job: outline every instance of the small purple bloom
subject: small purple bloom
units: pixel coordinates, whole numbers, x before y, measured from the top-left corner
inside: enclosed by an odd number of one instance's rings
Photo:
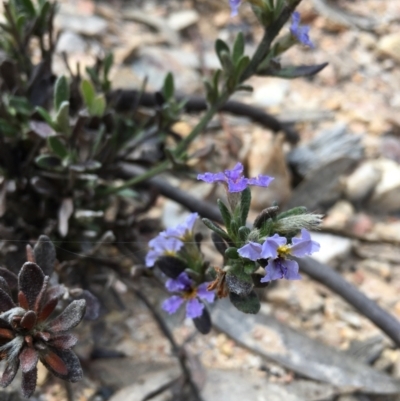
[[[184,240],[184,238],[190,236],[190,235],[193,230],[194,225],[198,217],[198,213],[191,213],[186,219],[186,221],[172,228],[169,228],[162,232],[160,234],[165,237],[174,237],[179,239]]]
[[[203,283],[196,287],[194,283],[184,271],[175,279],[168,279],[165,285],[168,291],[179,293],[179,295],[174,295],[163,302],[162,307],[165,311],[171,314],[175,313],[186,300],[186,317],[193,319],[200,317],[203,313],[204,305],[201,301],[214,302],[215,293],[207,290],[208,283]]]
[[[165,255],[174,255],[183,247],[183,242],[176,238],[172,237],[166,237],[159,235],[149,242],[149,244],[151,249],[147,254],[145,259],[145,263],[147,267],[153,267],[158,257]]]
[[[290,245],[287,244],[287,239],[276,234],[266,239],[262,245],[254,242],[250,242],[237,250],[240,256],[254,261],[261,259],[269,259],[266,269],[266,275],[260,282],[267,282],[273,280],[284,278],[290,280],[297,280],[301,278],[298,272],[299,267],[296,261],[286,258],[289,256],[303,257],[319,251],[320,246],[317,242],[312,240],[310,234],[306,229],[301,229],[301,238],[293,238]]]
[[[237,192],[241,192],[246,189],[248,185],[254,185],[263,187],[267,187],[273,179],[273,177],[266,176],[260,175],[258,177],[249,179],[243,176],[243,166],[239,161],[232,170],[226,170],[223,172],[215,173],[209,173],[199,174],[197,177],[198,180],[204,181],[208,183],[221,182],[228,184],[228,190],[230,193]]]
[[[308,26],[300,26],[300,13],[296,11],[292,13],[292,21],[290,27],[290,32],[298,41],[304,45],[311,47],[309,48],[313,48],[315,47],[309,37],[309,33],[310,27]]]
[[[297,280],[302,279],[298,272],[299,271],[299,267],[297,262],[293,260],[286,259],[280,258],[275,259],[270,259],[266,268],[266,274],[260,281],[263,283],[278,279]]]
[[[241,2],[241,0],[229,0],[230,5],[231,9],[231,17],[233,17],[237,15],[238,14],[238,10]]]

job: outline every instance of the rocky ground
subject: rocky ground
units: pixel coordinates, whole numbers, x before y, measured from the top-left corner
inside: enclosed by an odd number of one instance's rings
[[[213,145],[215,152],[203,159],[199,158],[197,168],[218,171],[240,160],[247,166],[249,175],[268,174],[277,177],[269,192],[255,192],[252,215],[275,200],[288,206],[301,204],[326,214],[323,229],[314,236],[321,244],[321,252],[314,257],[339,272],[362,292],[400,319],[400,69],[400,4],[398,0],[375,0],[333,1],[330,8],[320,0],[304,0],[300,8],[303,20],[311,26],[310,36],[317,48],[311,50],[298,47],[285,55],[283,61],[307,64],[329,62],[329,66],[312,79],[284,80],[257,77],[250,80],[254,93],[237,96],[241,101],[263,108],[285,122],[293,123],[301,136],[300,144],[294,145],[243,118],[222,114],[217,117],[206,134],[193,145],[193,151]],[[179,341],[187,340],[197,383],[204,388],[204,400],[330,400],[400,400],[400,352],[380,330],[337,295],[304,275],[301,282],[280,281],[266,290],[261,315],[235,319],[234,311],[224,312],[225,304],[214,311],[215,330],[208,336],[194,335],[191,322],[183,322],[180,316],[168,321]],[[210,0],[98,2],[87,0],[62,0],[56,26],[60,34],[55,73],[66,71],[60,54],[66,51],[71,69],[79,62],[81,70],[105,51],[112,50],[115,55],[113,87],[138,89],[147,75],[147,91],[159,90],[166,72],[174,72],[178,92],[189,95],[202,93],[201,77],[219,65],[212,46],[216,36],[231,42],[238,30],[245,31],[250,53],[261,35],[248,6],[244,4],[238,17],[231,19],[227,1],[214,2]],[[171,352],[169,343],[162,335],[142,304],[130,294],[123,283],[115,280],[109,283],[125,299],[126,310],[106,315],[101,321],[82,329],[81,338],[90,338],[77,347],[88,373],[83,382],[65,389],[61,382],[50,380],[41,369],[39,380],[43,390],[42,400],[63,400],[73,391],[75,400],[140,400],[150,392],[178,375],[179,367]],[[173,201],[161,200],[151,216],[160,218],[166,226],[175,224],[183,212]],[[189,191],[196,185],[196,195],[211,201],[218,196],[206,185],[183,180],[179,187]],[[180,134],[186,135],[199,116],[188,116],[173,128]],[[89,360],[96,348],[118,351],[121,357]],[[293,171],[305,177],[299,185],[294,186]],[[210,247],[205,254],[218,263],[218,256]],[[172,393],[166,392],[151,399],[168,400]],[[157,304],[164,294],[153,291],[152,298]]]

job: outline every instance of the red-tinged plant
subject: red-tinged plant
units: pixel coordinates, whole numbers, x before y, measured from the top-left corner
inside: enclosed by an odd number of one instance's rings
[[[13,380],[20,367],[22,371],[22,392],[25,397],[30,397],[36,388],[37,374],[37,363],[39,359],[55,376],[71,382],[75,382],[81,379],[83,375],[79,360],[71,349],[76,344],[77,338],[68,332],[80,323],[85,313],[86,301],[81,299],[71,302],[62,313],[53,319],[48,319],[56,307],[65,290],[60,286],[49,287],[49,278],[36,263],[26,262],[21,268],[18,278],[5,269],[0,269],[0,359],[6,361],[6,366],[0,381],[1,387],[7,387]],[[15,284],[18,279],[18,303],[14,302],[11,295],[11,289]]]

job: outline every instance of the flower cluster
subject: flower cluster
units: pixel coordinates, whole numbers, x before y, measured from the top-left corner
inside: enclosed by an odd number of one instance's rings
[[[303,257],[319,251],[320,245],[311,239],[310,233],[306,230],[302,229],[300,238],[293,237],[291,245],[287,244],[287,239],[276,234],[266,239],[263,244],[256,243],[251,241],[238,250],[239,256],[255,261],[262,259],[268,259],[268,263],[265,269],[266,273],[265,277],[260,282],[267,282],[284,278],[290,280],[297,280],[301,278],[298,272],[299,267],[297,262],[286,257],[288,256]]]
[[[185,240],[191,240],[193,236],[192,233],[193,227],[198,217],[198,213],[193,213],[188,216],[185,222],[173,228],[169,228],[163,231],[156,237],[149,242],[149,252],[147,253],[145,262],[147,267],[153,267],[157,259],[163,256],[176,256],[179,251],[183,246]]]
[[[186,317],[192,319],[196,327],[201,333],[205,334],[209,332],[211,328],[211,321],[207,310],[204,305],[204,301],[213,302],[215,296],[213,291],[207,291],[208,284],[205,280],[205,272],[207,265],[203,261],[198,244],[196,243],[193,230],[194,225],[198,217],[198,213],[191,213],[183,223],[172,228],[168,228],[160,233],[159,235],[149,242],[150,249],[146,257],[146,266],[151,267],[156,266],[169,278],[166,282],[165,286],[173,295],[162,303],[162,308],[170,314],[175,313],[186,301]]]
[[[39,359],[55,376],[68,381],[75,382],[82,378],[82,371],[79,360],[71,349],[77,341],[76,337],[68,333],[73,328],[78,325],[84,316],[86,305],[85,300],[77,300],[70,303],[61,314],[51,320],[48,319],[55,309],[64,291],[61,286],[49,287],[49,276],[45,276],[42,270],[36,263],[26,262],[21,269],[18,278],[9,271],[2,269],[0,275],[0,358],[6,360],[6,366],[0,381],[1,387],[7,387],[13,380],[20,366],[22,373],[22,392],[25,397],[30,397],[36,388],[37,372],[37,363]],[[14,302],[10,292],[18,281],[18,302]]]
[[[247,188],[247,186],[255,186],[268,187],[274,178],[269,176],[261,175],[257,177],[253,178],[247,178],[243,176],[243,166],[239,161],[233,169],[218,173],[213,173],[207,172],[203,174],[199,174],[196,179],[211,183],[220,182],[226,184],[228,189],[228,192],[232,193],[237,192],[241,192]]]

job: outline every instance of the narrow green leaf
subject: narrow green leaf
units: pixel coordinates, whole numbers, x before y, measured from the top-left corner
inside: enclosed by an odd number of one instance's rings
[[[53,170],[57,169],[62,166],[61,165],[61,160],[56,156],[51,155],[47,154],[44,154],[39,156],[35,159],[35,163],[40,167],[46,169]]]
[[[104,59],[103,64],[104,79],[107,80],[108,80],[108,76],[109,74],[114,61],[114,56],[112,52],[109,52]]]
[[[61,103],[59,108],[55,119],[57,128],[56,130],[68,136],[70,135],[70,131],[69,112],[69,101],[65,101]]]
[[[236,65],[239,60],[243,55],[244,53],[245,45],[244,36],[242,32],[239,32],[235,40],[233,47],[232,55],[232,59],[235,65]]]
[[[251,190],[247,187],[246,189],[241,192],[240,211],[240,224],[243,226],[247,225],[246,224],[247,219],[251,204]]]
[[[283,212],[277,215],[277,220],[291,216],[300,215],[307,213],[307,208],[303,206],[299,206]]]
[[[69,84],[66,77],[64,76],[60,76],[57,80],[55,84],[54,91],[54,109],[58,112],[63,102],[68,102],[70,97]]]
[[[229,297],[232,304],[239,310],[244,313],[252,314],[256,314],[259,312],[261,305],[257,295],[253,290],[251,293],[246,296],[240,296],[230,291]]]
[[[95,89],[93,85],[89,80],[85,79],[80,83],[80,88],[81,94],[83,98],[85,106],[86,106],[89,110],[92,105],[95,99],[96,95]]]
[[[219,199],[217,200],[217,204],[221,213],[222,218],[224,222],[224,224],[228,231],[229,234],[230,232],[230,228],[232,217],[230,212],[226,205]]]
[[[47,138],[47,144],[50,150],[56,155],[60,158],[63,159],[68,156],[68,151],[64,143],[56,136],[51,136]]]
[[[240,227],[238,231],[239,235],[239,238],[243,244],[244,243],[247,242],[248,236],[249,235],[251,231],[250,228],[243,226],[241,227]]]
[[[173,98],[174,94],[174,78],[171,72],[169,72],[166,76],[165,78],[163,87],[162,92],[166,101],[167,101]]]
[[[102,117],[104,114],[106,107],[106,103],[105,96],[102,94],[98,95],[97,95],[91,104],[88,108],[89,113],[91,116],[95,116]]]
[[[203,218],[202,220],[203,222],[208,228],[216,233],[224,239],[230,242],[231,242],[231,239],[227,233],[220,227],[207,218]]]
[[[237,250],[238,249],[234,247],[230,247],[225,250],[225,256],[230,259],[239,259],[239,255]]]
[[[47,123],[48,124],[54,129],[56,129],[55,125],[52,118],[48,112],[42,107],[37,105],[36,110]]]

